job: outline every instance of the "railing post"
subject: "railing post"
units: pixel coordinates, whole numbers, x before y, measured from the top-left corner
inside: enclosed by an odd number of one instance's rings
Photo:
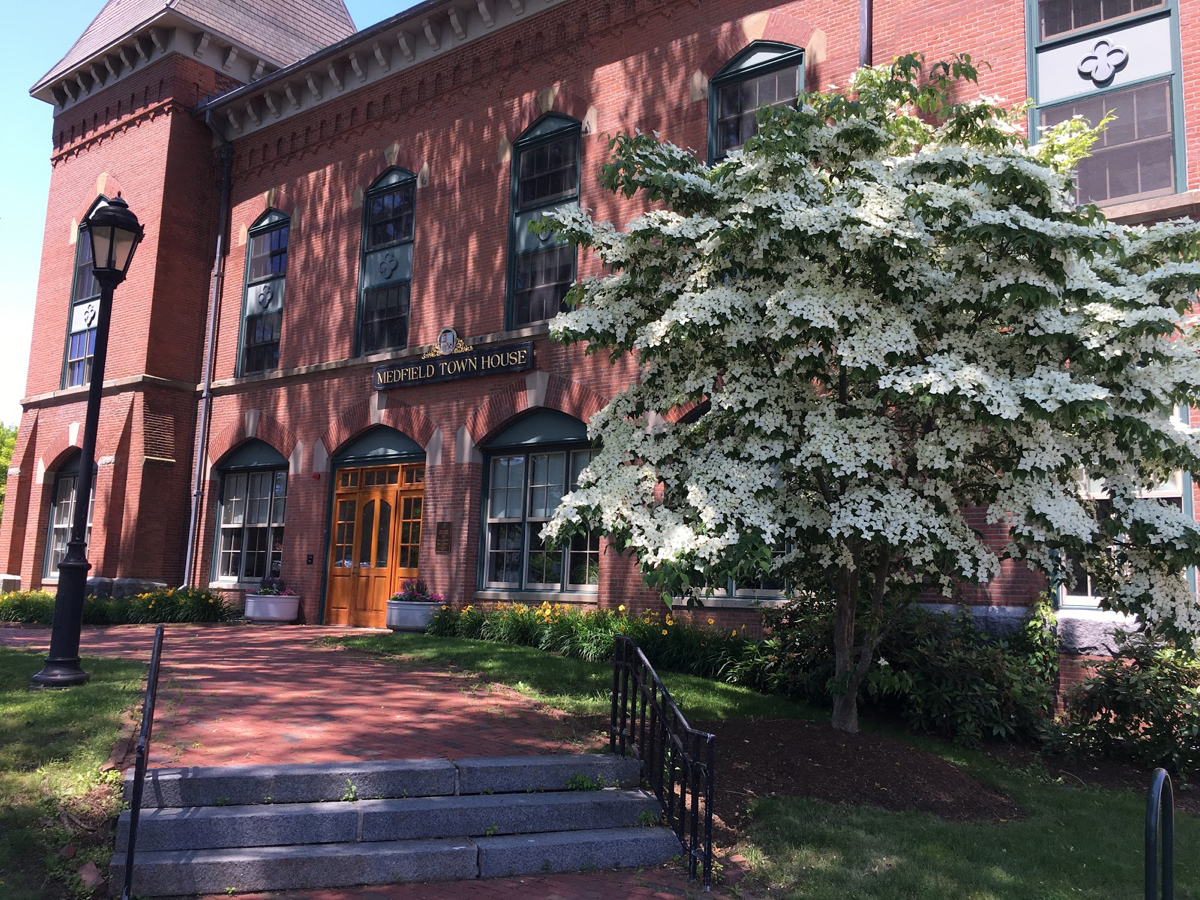
[[[1174,900],[1173,872],[1173,795],[1171,781],[1166,771],[1161,768],[1155,770],[1147,800],[1145,835],[1145,900]],[[1161,850],[1162,894],[1158,894],[1158,879],[1160,856],[1160,837]]]
[[[715,737],[710,734],[706,740],[705,784],[704,789],[705,815],[704,836],[706,852],[703,873],[703,889],[708,892],[711,888],[712,870],[713,866],[712,851],[712,835],[715,763]]]
[[[617,739],[616,732],[618,712],[618,701],[619,673],[623,665],[624,645],[623,638],[617,637],[614,644],[614,655],[610,732],[610,753],[617,754]]]
[[[164,630],[164,626],[160,624],[156,627],[148,675],[141,728],[136,749],[134,779],[132,787],[131,805],[122,900],[129,900],[132,896],[132,884],[135,848],[146,770],[151,739]]]

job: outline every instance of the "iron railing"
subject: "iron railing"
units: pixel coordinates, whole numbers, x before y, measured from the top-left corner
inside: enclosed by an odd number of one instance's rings
[[[1145,900],[1174,900],[1173,832],[1173,795],[1170,777],[1164,769],[1158,768],[1153,774],[1147,801],[1145,836]],[[1160,868],[1160,840],[1161,844],[1161,895],[1158,891]]]
[[[688,857],[689,879],[695,880],[700,867],[704,891],[710,890],[713,862],[712,845],[713,781],[715,765],[715,735],[691,728],[634,639],[616,637],[610,730],[610,751],[624,756],[633,755],[640,760],[642,774],[652,787],[663,808],[667,823],[675,831]]]
[[[164,628],[160,623],[156,628],[148,676],[140,734],[136,748],[135,768],[132,790],[128,839],[122,896],[121,900],[131,900],[135,848],[154,716]]]

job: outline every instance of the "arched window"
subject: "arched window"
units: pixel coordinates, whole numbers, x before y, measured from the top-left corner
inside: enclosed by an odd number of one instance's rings
[[[514,328],[551,318],[563,309],[563,299],[576,279],[576,248],[556,238],[551,230],[530,233],[530,224],[555,209],[579,203],[581,122],[561,115],[547,113],[525,131],[513,146],[507,327]]]
[[[220,476],[219,511],[215,572],[216,580],[234,582],[255,582],[268,575],[279,576],[281,571],[287,488],[287,459],[263,441],[251,440],[238,448],[217,465]]]
[[[81,232],[77,237],[74,271],[69,309],[67,342],[62,381],[63,388],[89,385],[96,337],[96,325],[99,306],[100,287],[93,276],[91,241]],[[107,204],[107,198],[101,195],[91,205],[84,218],[90,217],[97,208]]]
[[[415,220],[416,176],[405,169],[392,167],[372,184],[364,197],[357,354],[368,354],[386,350],[404,349],[408,343]]]
[[[571,591],[593,590],[598,583],[599,561],[599,535],[594,532],[578,535],[565,548],[546,544],[539,534],[559,503],[562,496],[577,486],[579,476],[596,452],[588,446],[585,424],[563,413],[543,409],[521,418],[490,439],[485,446],[485,541],[482,585],[484,589]]]
[[[710,82],[709,113],[709,161],[718,162],[730,151],[741,147],[757,130],[756,113],[758,109],[771,106],[794,106],[804,84],[804,50],[791,45],[757,40],[739,53],[715,74]]]
[[[239,375],[250,375],[278,369],[290,226],[290,219],[280,211],[271,208],[258,219],[249,231],[243,311],[243,324],[239,357]]]
[[[74,515],[76,490],[81,454],[77,452],[68,458],[55,474],[51,497],[44,569],[44,577],[55,581],[58,576],[58,566],[66,554]],[[94,468],[85,535],[85,543],[89,543],[94,508],[95,486],[95,470]]]

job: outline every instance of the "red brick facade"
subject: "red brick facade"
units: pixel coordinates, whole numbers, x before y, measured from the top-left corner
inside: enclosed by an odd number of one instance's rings
[[[545,112],[559,112],[583,123],[581,204],[607,220],[626,222],[642,206],[603,192],[594,177],[615,132],[656,131],[682,147],[708,146],[708,78],[755,39],[804,47],[807,88],[844,85],[859,61],[859,3],[809,0],[568,0],[538,11],[526,0],[523,17],[403,71],[356,86],[360,58],[338,63],[343,91],[327,81],[319,99],[271,124],[305,86],[302,78],[276,86],[265,107],[206,106],[233,151],[230,222],[215,332],[212,400],[193,584],[213,579],[221,460],[253,437],[290,461],[283,573],[303,597],[302,622],[320,621],[330,551],[331,457],[372,426],[389,426],[427,449],[421,575],[455,602],[478,602],[484,468],[479,445],[532,408],[549,408],[585,421],[634,376],[636,366],[554,345],[542,324],[504,333],[512,142]],[[148,229],[129,279],[117,292],[101,426],[91,558],[94,575],[182,580],[222,174],[215,137],[195,111],[203,99],[236,86],[206,62],[173,52],[63,111],[56,117],[52,176],[26,401],[0,535],[0,570],[19,574],[25,587],[41,586],[53,474],[78,443],[86,391],[61,388],[63,345],[75,254],[74,227],[98,194],[122,192]],[[392,164],[418,174],[408,359],[432,343],[445,325],[481,345],[533,340],[534,370],[375,393],[371,369],[383,359],[354,357],[364,191]],[[1027,94],[1025,6],[1014,0],[961,4],[875,0],[872,57],[877,63],[911,50],[935,59],[964,51],[982,63],[981,90],[1017,101]],[[292,218],[278,371],[237,378],[248,229],[272,207]],[[658,604],[631,561],[608,551],[602,557],[598,592],[556,598],[643,609]],[[997,582],[964,598],[980,604],[1026,603],[1045,586],[1022,566],[1011,566]],[[757,612],[733,607],[698,612],[697,622],[757,631]],[[450,522],[450,552],[436,553],[434,523]],[[580,257],[579,276],[598,274],[596,261]],[[1184,41],[1185,65],[1199,50],[1194,35]],[[262,118],[242,136],[230,122]],[[1184,3],[1184,35],[1196,9]],[[1188,116],[1188,144],[1195,142],[1195,116]],[[441,44],[460,40],[443,24]]]

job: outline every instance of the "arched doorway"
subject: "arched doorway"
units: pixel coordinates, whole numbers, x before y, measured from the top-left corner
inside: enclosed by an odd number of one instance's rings
[[[325,623],[330,624],[383,628],[386,623],[386,601],[405,580],[419,576],[425,476],[425,454],[420,445],[394,429],[381,426],[369,430],[340,449],[333,459],[334,493],[330,527],[329,581],[326,594]]]

